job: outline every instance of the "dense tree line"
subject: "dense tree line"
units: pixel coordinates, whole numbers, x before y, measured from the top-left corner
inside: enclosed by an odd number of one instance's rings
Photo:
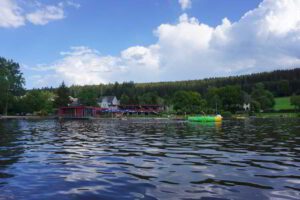
[[[274,105],[274,96],[277,97],[294,95],[292,102],[297,108],[299,100],[297,99],[300,92],[300,69],[282,70],[247,75],[217,78],[211,78],[200,80],[166,82],[148,83],[138,83],[130,82],[80,86],[74,85],[68,88],[63,82],[59,88],[42,88],[25,91],[23,87],[24,81],[18,64],[12,61],[0,57],[0,114],[12,113],[52,113],[56,107],[67,106],[70,102],[69,96],[79,99],[80,103],[84,105],[95,106],[97,99],[103,96],[110,96],[114,95],[121,100],[121,104],[155,104],[167,106],[176,112],[195,113],[203,112],[213,113],[217,111],[225,111],[236,112],[243,109],[243,104],[251,104],[251,110],[256,111],[265,110],[271,110]]]
[[[98,96],[109,95],[115,95],[120,99],[123,94],[127,96],[130,100],[133,103],[138,101],[137,97],[149,92],[155,93],[160,97],[167,99],[172,96],[173,96],[176,91],[194,91],[203,95],[208,92],[209,88],[214,87],[218,88],[229,85],[239,85],[242,90],[250,94],[257,83],[262,83],[265,89],[271,92],[275,97],[290,96],[294,94],[300,94],[300,68],[296,69],[286,70],[279,70],[271,72],[258,73],[249,75],[236,76],[217,78],[211,78],[200,80],[166,82],[146,83],[137,83],[131,82],[103,84],[90,86],[71,86],[70,89],[72,95],[76,97],[81,90],[90,89]]]
[[[244,92],[250,93],[257,82],[263,83],[266,89],[270,91],[274,96],[278,97],[285,96],[289,96],[295,93],[300,93],[300,69],[293,69],[291,70],[280,70],[272,72],[268,72],[260,73],[249,75],[236,76],[220,78],[212,78],[200,80],[183,81],[169,82],[153,83],[149,83],[137,84],[136,86],[138,91],[156,91],[160,96],[164,96],[173,94],[176,90],[185,90],[196,91],[202,94],[206,93],[209,87],[220,87],[228,85],[239,85]]]

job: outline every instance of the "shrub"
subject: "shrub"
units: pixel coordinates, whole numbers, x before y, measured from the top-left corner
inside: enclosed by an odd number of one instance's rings
[[[229,111],[225,111],[221,113],[222,117],[227,118],[231,118],[232,117],[232,113]]]

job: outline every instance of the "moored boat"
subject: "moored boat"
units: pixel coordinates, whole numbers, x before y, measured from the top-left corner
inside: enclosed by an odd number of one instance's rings
[[[215,116],[190,116],[188,117],[188,121],[197,122],[220,122],[222,121],[222,117],[221,115],[217,115]]]

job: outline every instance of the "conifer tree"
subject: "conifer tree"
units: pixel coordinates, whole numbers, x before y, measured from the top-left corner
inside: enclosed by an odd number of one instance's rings
[[[70,102],[70,96],[69,98],[70,93],[68,88],[66,86],[64,82],[62,82],[62,83],[59,87],[56,92],[55,105],[57,107],[59,107],[68,106],[68,105]]]

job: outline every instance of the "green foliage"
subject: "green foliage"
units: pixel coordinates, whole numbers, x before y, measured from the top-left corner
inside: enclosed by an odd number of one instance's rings
[[[219,89],[215,87],[210,87],[208,90],[206,97],[207,103],[209,108],[212,108],[214,113],[219,112],[217,111],[222,109],[222,105],[223,105],[222,101],[219,95],[220,95],[219,93]]]
[[[240,86],[232,86],[228,85],[230,86],[221,87],[218,92],[219,95],[222,102],[223,109],[233,112],[236,112],[243,103],[242,95],[243,95],[242,91]]]
[[[292,106],[293,105],[295,108],[296,109],[300,109],[300,95],[293,95],[290,100]]]
[[[226,86],[218,88],[212,87],[208,89],[207,96],[207,101],[210,108],[214,108],[219,110],[224,109],[222,110],[227,110],[233,112],[234,112],[240,109],[240,107],[243,103],[243,98],[244,92],[242,91],[240,86],[232,85],[228,85],[230,86]]]
[[[177,91],[183,90],[186,91],[196,91],[202,94],[207,94],[208,88],[213,87],[218,88],[229,85],[239,85],[242,90],[250,94],[255,86],[255,84],[260,82],[265,85],[265,89],[270,91],[276,96],[283,96],[282,91],[285,91],[286,85],[287,87],[286,80],[288,83],[288,87],[289,89],[284,96],[292,95],[292,93],[297,93],[297,90],[300,94],[299,84],[300,86],[300,68],[295,69],[287,70],[279,70],[272,72],[267,72],[248,75],[237,76],[217,78],[210,78],[201,80],[179,81],[169,82],[147,83],[139,83],[135,86],[138,93],[153,92],[155,91],[161,97],[169,96],[173,95]],[[279,88],[278,83],[282,81],[281,85]]]
[[[12,104],[10,103],[13,102],[14,96],[19,96],[23,94],[24,90],[23,86],[25,82],[22,73],[20,72],[20,68],[19,64],[11,60],[7,60],[4,58],[0,57],[0,109],[0,113],[7,114],[7,111]]]
[[[81,104],[87,106],[97,106],[97,98],[98,98],[96,93],[94,93],[93,89],[88,87],[86,88],[81,88],[83,89],[79,92],[78,97]]]
[[[123,94],[122,95],[120,99],[120,103],[124,105],[128,105],[130,100],[128,96],[129,95]]]
[[[206,108],[206,102],[201,96],[199,93],[190,91],[179,91],[175,93],[173,99],[174,110],[180,113],[199,113],[205,110]]]
[[[22,97],[18,98],[17,103],[17,104],[21,104],[23,106],[20,108],[18,108],[18,112],[21,113],[40,113],[44,115],[48,114],[53,112],[53,103],[55,95],[51,92],[38,90],[33,90],[28,92]]]
[[[265,89],[263,84],[261,83],[257,83],[253,91],[252,92],[251,96],[253,100],[259,103],[260,107],[260,109],[264,110],[268,110],[273,109],[273,107],[275,104],[275,102],[273,94],[269,91]]]
[[[231,118],[232,117],[232,113],[229,111],[225,111],[221,112],[222,117],[227,118]]]
[[[281,80],[280,82],[279,80],[277,87],[277,91],[279,96],[288,96],[290,94],[289,81],[287,80]]]
[[[70,97],[69,99],[70,93],[70,92],[68,88],[66,86],[64,82],[62,82],[62,83],[58,88],[56,91],[56,96],[55,101],[54,103],[56,107],[59,107],[68,106],[68,105],[70,102]]]
[[[195,91],[205,96],[208,92],[209,88],[218,88],[231,85],[231,86],[238,85],[244,91],[250,95],[256,83],[260,82],[264,84],[265,88],[277,97],[282,95],[282,92],[288,83],[289,90],[288,91],[289,95],[299,92],[300,94],[299,84],[300,86],[300,69],[293,69],[289,70],[280,70],[272,72],[259,73],[255,74],[218,78],[211,78],[200,80],[181,81],[165,82],[143,83],[126,82],[122,83],[115,83],[95,85],[91,86],[98,97],[115,95],[119,100],[124,93],[130,98],[130,104],[134,104],[138,103],[138,97],[150,92],[155,92],[160,97],[164,99],[164,103],[169,105],[175,92],[180,91]],[[77,96],[82,87],[83,86],[71,86],[71,94],[74,98]],[[277,84],[282,81],[280,88]],[[211,102],[207,99],[209,104]],[[216,107],[214,106],[210,105],[210,107]]]
[[[247,104],[250,103],[251,103],[251,94],[250,96],[247,92],[243,91],[242,94],[243,103]]]
[[[255,112],[259,112],[261,110],[261,106],[259,102],[254,100],[252,100],[250,106],[251,104],[251,109],[250,110]]]
[[[277,97],[279,98],[275,98],[275,103],[274,110],[293,110],[294,108],[294,107],[291,103],[291,98],[289,97]]]
[[[160,99],[158,95],[154,92],[149,92],[147,93],[146,93],[138,97],[139,101],[139,104],[150,105],[156,105],[160,103],[160,101],[159,103]]]

